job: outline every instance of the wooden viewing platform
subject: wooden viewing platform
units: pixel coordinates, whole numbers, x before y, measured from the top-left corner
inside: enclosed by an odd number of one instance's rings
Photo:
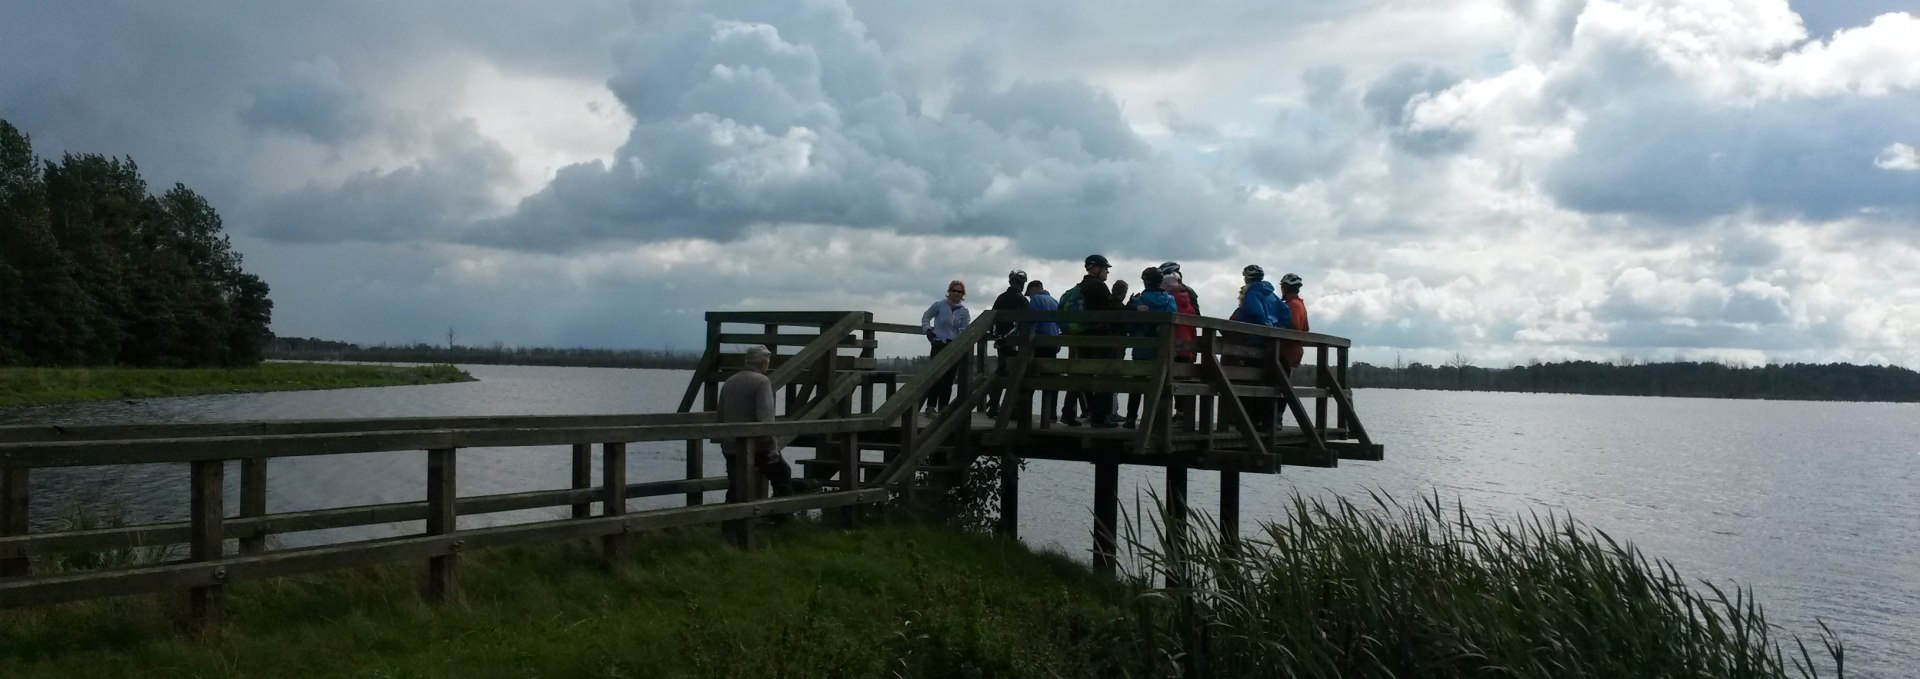
[[[220,619],[225,583],[391,561],[424,560],[430,565],[425,591],[435,601],[451,593],[461,553],[479,547],[596,538],[608,560],[618,557],[629,533],[720,522],[749,547],[755,517],[818,509],[847,524],[857,523],[860,506],[938,496],[980,456],[1002,457],[1001,529],[1010,534],[1018,519],[1018,459],[1090,462],[1094,469],[1094,565],[1105,573],[1114,570],[1119,464],[1165,466],[1169,540],[1182,540],[1188,473],[1196,468],[1221,474],[1219,524],[1227,540],[1238,534],[1239,473],[1278,473],[1284,465],[1333,467],[1342,459],[1381,460],[1382,447],[1369,440],[1346,384],[1348,339],[1167,313],[990,311],[982,314],[922,374],[956,373],[954,404],[932,419],[919,414],[932,381],[875,370],[881,333],[921,336],[918,326],[875,322],[867,312],[709,312],[705,351],[674,414],[392,418],[76,426],[0,426],[0,609],[139,593],[186,591],[192,619],[203,625]],[[33,534],[26,518],[33,469],[179,462],[190,475],[188,521]],[[350,453],[423,454],[427,472],[426,500],[268,514],[267,466],[272,458]],[[767,435],[815,454],[797,461],[807,477],[821,481],[823,492],[767,499],[759,481],[749,501],[705,505],[704,494],[727,488],[728,478],[705,464],[710,439]],[[571,446],[572,484],[567,488],[459,498],[454,488],[461,448]],[[776,351],[769,377],[786,398],[778,422],[719,423],[714,412],[718,385],[743,365],[744,347],[756,343]],[[1037,415],[1054,412],[1064,391],[1114,391],[1142,398],[1138,428],[1068,427]],[[30,558],[56,553],[187,544],[187,557],[175,562],[63,574],[30,573]],[[268,535],[424,519],[422,534],[286,549],[268,549]],[[644,482],[626,480],[628,443],[685,441],[685,476]],[[1064,358],[1014,357],[1003,379],[991,376],[987,352],[994,323],[1014,323],[1023,346],[1062,346]],[[548,507],[569,507],[565,519],[461,529],[459,516]],[[1312,384],[1295,385],[1281,365],[1277,346],[1285,340],[1313,349]],[[1048,320],[1130,328],[1131,335],[1035,336],[1032,322]],[[629,512],[632,497],[684,495],[685,506]],[[238,462],[238,517],[228,517],[223,486],[230,462]],[[1156,360],[1106,358],[1134,348],[1158,349]],[[997,418],[980,413],[993,391],[1003,393]],[[600,447],[601,484],[593,483],[595,445]],[[1176,341],[1176,326],[1192,328],[1195,340]],[[1188,404],[1185,421],[1175,420],[1175,403]]]

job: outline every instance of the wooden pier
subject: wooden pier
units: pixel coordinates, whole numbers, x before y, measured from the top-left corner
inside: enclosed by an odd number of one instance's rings
[[[631,415],[398,418],[81,426],[28,425],[0,427],[0,609],[140,593],[184,591],[192,619],[206,625],[221,619],[223,585],[235,582],[391,561],[426,560],[425,594],[436,601],[454,593],[460,554],[483,547],[594,538],[608,560],[618,557],[630,532],[725,523],[734,539],[751,547],[755,518],[816,509],[851,525],[864,505],[915,503],[948,489],[982,455],[1003,459],[1002,528],[1010,533],[1018,520],[1018,459],[1090,462],[1094,476],[1093,562],[1104,573],[1114,569],[1119,464],[1164,466],[1169,539],[1179,540],[1190,469],[1221,474],[1220,526],[1229,538],[1238,532],[1238,480],[1241,473],[1279,473],[1285,465],[1335,467],[1342,460],[1381,460],[1382,448],[1369,439],[1345,382],[1350,342],[1342,338],[1191,316],[1159,313],[988,311],[920,372],[956,372],[954,404],[930,419],[919,412],[933,381],[877,370],[876,348],[885,333],[921,336],[918,326],[875,322],[867,312],[709,312],[704,354],[675,412]],[[188,521],[75,531],[29,532],[29,477],[34,469],[177,462],[189,476]],[[346,453],[419,455],[427,469],[426,500],[268,514],[267,466],[273,458]],[[730,480],[705,464],[709,440],[745,436],[776,436],[823,492],[768,499],[758,481],[747,482],[750,500],[706,505],[704,494],[726,488]],[[572,478],[568,488],[460,498],[455,490],[461,449],[570,446]],[[719,423],[714,412],[718,385],[744,364],[744,348],[757,343],[776,351],[769,377],[786,398],[778,422]],[[32,573],[31,558],[56,553],[185,544],[187,557],[176,562],[64,574]],[[1070,391],[1134,394],[1141,404],[1136,428],[1069,427],[1045,418]],[[422,534],[291,549],[268,549],[268,535],[424,519]],[[686,473],[678,478],[629,482],[625,457],[629,443],[684,441]],[[1013,323],[1020,346],[1059,349],[1063,358],[1037,358],[1031,349],[1009,359],[1004,378],[989,371],[990,332],[995,323]],[[459,517],[545,507],[570,509],[562,519],[463,529]],[[1279,359],[1281,342],[1296,342],[1312,350],[1310,383],[1295,384]],[[1080,322],[1110,328],[1106,334],[1036,336],[1034,321]],[[629,512],[633,497],[684,495],[685,506]],[[230,517],[223,489],[230,466],[239,472],[238,516]],[[980,412],[995,391],[1002,395],[997,418]],[[1157,350],[1151,361],[1119,358],[1130,349]],[[595,445],[600,446],[601,484],[592,482]]]

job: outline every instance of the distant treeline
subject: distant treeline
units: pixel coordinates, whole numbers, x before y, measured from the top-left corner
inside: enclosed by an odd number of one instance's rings
[[[674,350],[621,350],[574,348],[514,347],[499,345],[488,347],[432,345],[428,344],[363,346],[342,342],[309,338],[274,337],[266,346],[266,358],[280,360],[309,360],[559,366],[678,369],[692,369],[699,363],[700,353]]]
[[[1619,365],[1589,361],[1535,364],[1505,368],[1482,368],[1457,361],[1435,367],[1416,363],[1397,368],[1358,363],[1351,368],[1349,382],[1358,387],[1722,398],[1793,400],[1920,402],[1920,373],[1902,367],[1842,364],[1777,364],[1754,367],[1709,363],[1684,362]]]
[[[273,308],[265,281],[240,269],[241,256],[231,250],[219,216],[206,200],[178,183],[162,195],[152,196],[132,159],[68,154],[57,162],[36,158],[27,135],[0,119],[0,365],[174,367],[251,365],[259,362]]]

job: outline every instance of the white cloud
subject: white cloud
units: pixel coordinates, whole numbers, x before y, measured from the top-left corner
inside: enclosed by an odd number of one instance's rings
[[[1920,153],[1912,146],[1902,143],[1894,143],[1882,150],[1874,159],[1874,166],[1882,170],[1895,171],[1920,171]]]

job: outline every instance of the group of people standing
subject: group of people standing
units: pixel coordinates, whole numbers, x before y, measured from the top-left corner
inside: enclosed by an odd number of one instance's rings
[[[1170,261],[1140,272],[1141,291],[1129,297],[1127,280],[1115,281],[1110,289],[1107,282],[1112,266],[1105,256],[1093,253],[1084,259],[1085,277],[1056,299],[1041,282],[1016,269],[1008,274],[1008,288],[995,299],[992,310],[1145,311],[1201,315],[1198,293],[1184,284],[1180,264]],[[1278,295],[1259,265],[1248,265],[1241,271],[1245,284],[1229,320],[1302,331],[1309,329],[1305,304],[1299,293],[1304,281],[1292,272],[1281,277]],[[939,355],[966,329],[972,315],[963,302],[968,291],[963,280],[952,280],[944,297],[927,307],[920,324],[930,343],[930,357]],[[1136,426],[1140,399],[1132,399],[1124,419],[1116,414],[1116,395],[1110,392],[1068,393],[1058,421],[1067,426],[1080,426],[1079,416],[1083,410],[1090,426],[1099,428]],[[999,359],[996,374],[1004,377],[1010,359],[1030,349],[1037,358],[1058,358],[1060,346],[1021,347],[1017,322],[999,322],[991,332]],[[1107,324],[1042,322],[1033,324],[1035,335],[1128,335],[1135,331],[1125,324]],[[952,370],[930,377],[935,381],[926,399],[926,413],[931,416],[952,403]],[[1075,348],[1072,358],[1122,359],[1124,349]],[[1300,364],[1304,349],[1298,342],[1282,342],[1281,357],[1288,370]],[[1157,360],[1156,348],[1134,348],[1134,360]],[[1195,340],[1194,327],[1175,325],[1176,340]],[[999,392],[990,393],[989,416],[997,415]],[[1176,361],[1193,362],[1195,353],[1183,350],[1176,355]],[[1042,417],[1051,420],[1053,413],[1043,413]]]

